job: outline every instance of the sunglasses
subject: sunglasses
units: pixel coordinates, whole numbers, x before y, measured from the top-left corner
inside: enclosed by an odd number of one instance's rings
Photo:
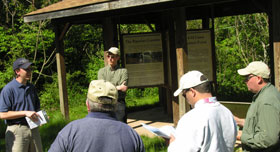
[[[182,95],[185,99],[186,98],[186,94],[190,89],[191,88],[187,89],[184,89]]]
[[[257,76],[255,75],[248,75],[246,76],[245,77],[244,82],[248,82],[251,78]]]
[[[112,58],[113,59],[117,57],[118,56],[112,55],[107,55],[107,58]]]

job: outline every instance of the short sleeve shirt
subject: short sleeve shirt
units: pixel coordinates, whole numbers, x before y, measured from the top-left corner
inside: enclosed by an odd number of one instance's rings
[[[109,65],[99,70],[98,74],[98,78],[99,80],[104,79],[102,80],[108,81],[115,85],[115,86],[119,86],[120,85],[124,82],[126,82],[125,85],[128,85],[128,74],[127,69],[123,68],[121,68],[118,66],[116,66],[113,70]],[[121,91],[119,91],[119,99],[124,99],[126,95],[126,93]]]
[[[14,79],[10,82],[2,89],[0,97],[0,112],[17,111],[39,111],[40,107],[40,102],[36,92],[35,88],[32,84],[28,83],[24,85],[20,83],[15,79]],[[7,120],[8,124],[10,122],[16,123],[26,119],[23,118],[25,117],[11,120]]]

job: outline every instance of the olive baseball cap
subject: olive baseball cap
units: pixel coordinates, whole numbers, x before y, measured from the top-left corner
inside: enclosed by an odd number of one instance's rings
[[[252,62],[246,67],[242,69],[240,69],[236,72],[240,73],[238,74],[244,76],[251,74],[262,77],[262,78],[266,78],[266,79],[270,78],[270,70],[269,68],[264,62],[260,61],[255,61],[253,62]]]
[[[104,81],[105,80],[92,80],[90,84],[88,90],[87,98],[92,102],[104,104],[117,104],[118,92],[116,88],[112,83]],[[100,97],[107,97],[113,99],[111,100],[100,100]]]

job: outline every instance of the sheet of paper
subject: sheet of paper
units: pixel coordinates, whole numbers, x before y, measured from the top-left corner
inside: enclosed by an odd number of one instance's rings
[[[39,111],[36,113],[39,114],[40,118],[39,116],[38,121],[35,122],[30,119],[31,118],[25,117],[25,118],[31,130],[32,129],[38,127],[41,125],[46,124],[48,122],[48,118],[47,113],[43,110]]]
[[[158,128],[148,125],[147,125],[143,123],[140,124],[146,129],[150,131],[158,136],[160,136],[166,138],[170,138],[171,134],[173,134],[174,136],[175,132],[175,128],[171,126],[165,126]]]

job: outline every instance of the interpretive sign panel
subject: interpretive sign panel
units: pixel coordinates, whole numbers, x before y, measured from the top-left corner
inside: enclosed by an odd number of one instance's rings
[[[187,38],[188,58],[188,69],[191,70],[198,70],[200,71],[207,76],[210,81],[213,81],[213,71],[212,54],[211,35],[211,31],[209,30],[198,30],[194,31],[187,31]]]
[[[128,86],[132,87],[161,85],[164,84],[164,74],[163,65],[162,44],[161,33],[147,33],[143,34],[122,35],[123,48],[125,61],[125,68],[127,68],[129,77],[129,81]]]

